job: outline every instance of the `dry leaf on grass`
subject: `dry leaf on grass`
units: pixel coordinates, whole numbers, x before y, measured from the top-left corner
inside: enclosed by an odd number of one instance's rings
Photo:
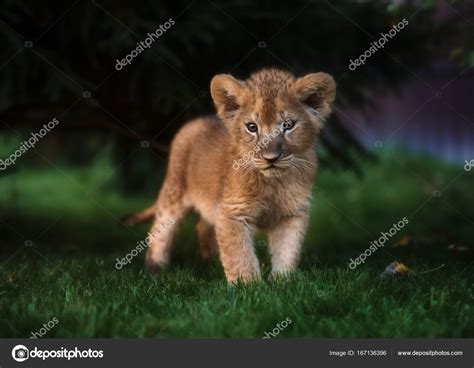
[[[408,267],[404,264],[397,261],[393,261],[390,265],[386,267],[384,271],[380,276],[381,278],[386,279],[395,279],[404,278],[408,275],[409,271]]]

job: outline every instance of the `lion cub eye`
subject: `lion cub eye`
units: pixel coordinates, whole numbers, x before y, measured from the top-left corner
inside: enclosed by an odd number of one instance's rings
[[[258,127],[255,123],[251,122],[249,123],[247,123],[246,126],[247,130],[251,133],[254,133],[258,131]]]
[[[288,131],[294,128],[296,121],[288,119],[281,124],[281,129],[282,127],[283,131]]]

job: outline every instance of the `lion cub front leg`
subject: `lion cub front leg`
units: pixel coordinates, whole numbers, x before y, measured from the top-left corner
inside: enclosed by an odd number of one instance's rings
[[[308,214],[302,214],[302,215],[285,219],[279,223],[276,227],[269,231],[268,235],[272,266],[272,277],[288,273],[296,269],[298,265],[300,257],[302,245],[308,225]]]
[[[234,283],[239,280],[246,282],[260,279],[260,272],[258,260],[254,251],[253,242],[254,229],[247,225],[242,221],[235,219],[231,219],[221,216],[216,225],[216,235],[219,248],[219,254],[224,270],[228,282]]]

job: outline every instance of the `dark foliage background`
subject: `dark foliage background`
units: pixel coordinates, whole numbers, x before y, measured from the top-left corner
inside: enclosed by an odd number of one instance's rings
[[[56,116],[62,121],[55,134],[58,140],[50,143],[46,157],[53,161],[87,163],[105,143],[114,142],[117,163],[123,162],[141,147],[141,141],[149,141],[151,149],[132,165],[121,165],[124,188],[143,189],[143,177],[148,170],[164,163],[170,139],[185,121],[197,115],[214,112],[207,87],[213,75],[223,72],[232,73],[241,78],[262,67],[274,66],[287,69],[299,75],[307,72],[323,70],[333,74],[338,82],[337,107],[373,108],[364,91],[376,88],[395,91],[404,80],[415,77],[408,71],[424,65],[440,52],[446,54],[443,42],[459,32],[454,23],[435,25],[433,18],[435,2],[406,1],[396,6],[393,2],[307,1],[221,1],[177,0],[172,2],[156,1],[117,1],[49,1],[47,6],[42,2],[4,0],[0,16],[2,42],[0,84],[0,127],[5,130],[32,129]],[[367,152],[341,124],[337,112],[328,124],[322,138],[321,156],[324,161],[358,170],[357,156],[368,156]],[[411,24],[390,41],[390,46],[372,56],[361,73],[348,71],[349,60],[360,56],[377,38],[404,18]],[[177,23],[121,71],[114,70],[116,59],[123,59],[142,39],[171,17]],[[454,53],[460,60],[466,59],[464,47]]]

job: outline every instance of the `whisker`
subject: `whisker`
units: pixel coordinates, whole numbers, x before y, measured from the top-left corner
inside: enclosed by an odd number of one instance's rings
[[[291,161],[290,167],[295,169],[300,176],[303,177],[305,173],[304,173],[303,169],[297,162],[293,161],[292,163]]]
[[[295,157],[292,162],[291,165],[297,170],[300,175],[304,176],[316,166],[315,164],[307,160]]]
[[[303,162],[311,166],[311,167],[315,167],[316,165],[312,162],[308,160],[302,158],[296,157],[293,159],[299,162],[302,162],[303,164]]]

